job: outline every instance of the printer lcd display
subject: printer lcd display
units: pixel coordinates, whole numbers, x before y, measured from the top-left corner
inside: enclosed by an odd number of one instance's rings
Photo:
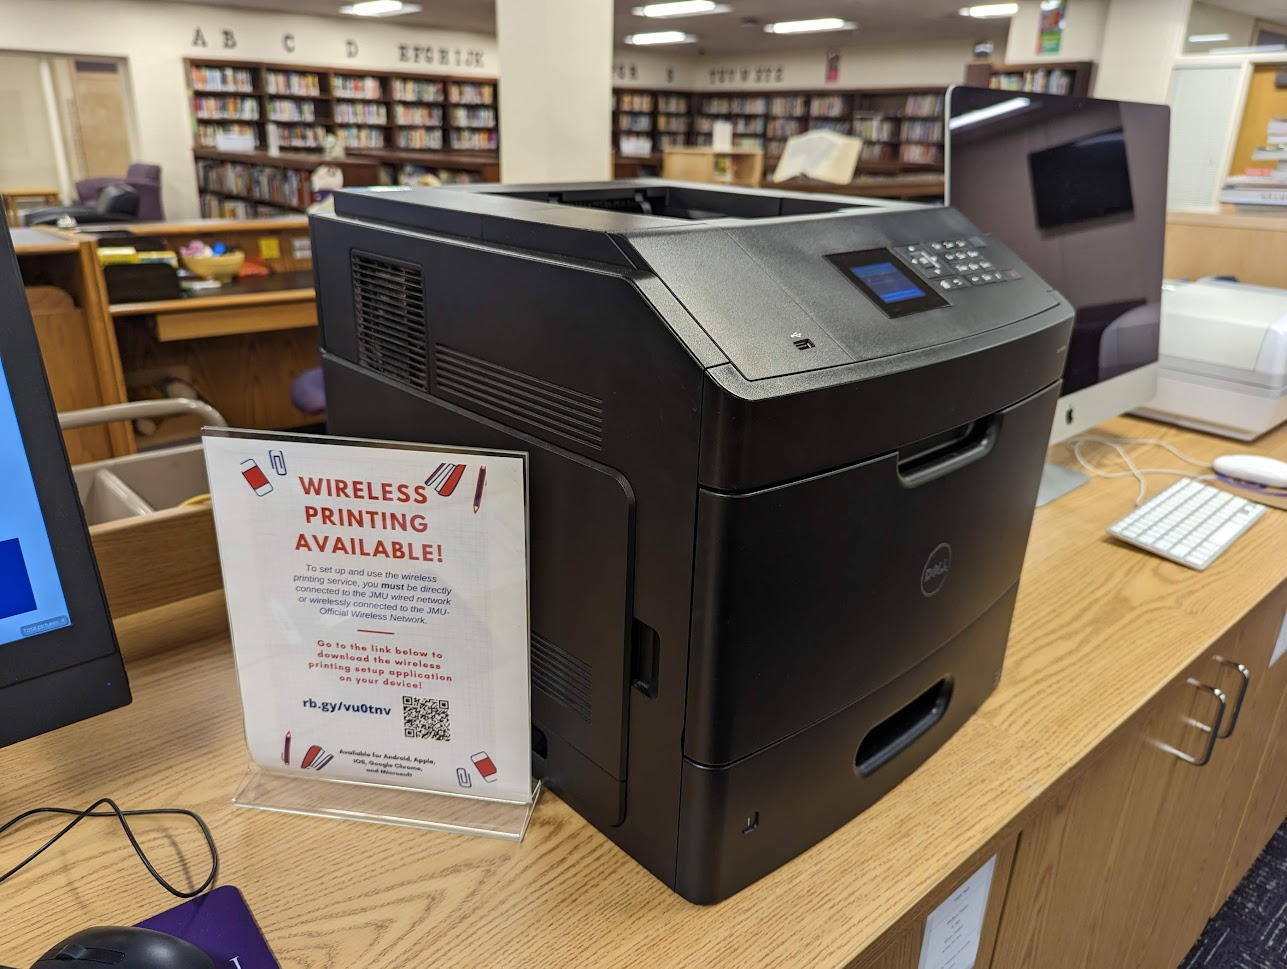
[[[887,249],[880,248],[826,256],[850,281],[890,317],[899,317],[946,305],[946,301],[936,293],[928,289]]]

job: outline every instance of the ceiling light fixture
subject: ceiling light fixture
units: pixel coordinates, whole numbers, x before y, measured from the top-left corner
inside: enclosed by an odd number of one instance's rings
[[[1192,35],[1187,38],[1190,43],[1209,43],[1226,41],[1230,40],[1230,35],[1226,33],[1215,33],[1211,34],[1202,34]]]
[[[1010,17],[1016,14],[1018,10],[1018,3],[1013,2],[1009,3],[998,3],[969,6],[960,8],[959,12],[961,16],[977,18],[997,18]]]
[[[400,0],[361,0],[361,2],[341,6],[339,11],[343,14],[364,17],[390,17],[419,12],[422,6],[412,3],[405,3]]]
[[[631,12],[636,16],[655,18],[690,16],[725,13],[731,10],[730,5],[713,2],[715,0],[671,0],[671,2],[652,3],[634,7]]]
[[[660,31],[656,32],[629,35],[625,37],[625,43],[631,45],[652,45],[686,43],[696,42],[697,36],[679,31]]]
[[[808,33],[857,29],[857,23],[837,18],[819,18],[815,19],[772,23],[764,25],[764,31],[768,33],[782,34]]]
[[[1030,99],[1022,97],[1017,97],[950,118],[948,124],[949,130],[955,130],[1016,111],[1031,105]]]

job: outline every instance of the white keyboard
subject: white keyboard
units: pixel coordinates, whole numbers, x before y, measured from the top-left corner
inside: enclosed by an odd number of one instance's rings
[[[1114,537],[1173,561],[1202,571],[1265,512],[1265,506],[1193,480],[1183,480],[1173,485],[1107,529]]]

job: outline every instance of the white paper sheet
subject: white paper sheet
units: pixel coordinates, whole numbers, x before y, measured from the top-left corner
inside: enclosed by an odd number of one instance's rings
[[[996,859],[995,854],[927,917],[919,961],[919,969],[973,969],[977,957]]]

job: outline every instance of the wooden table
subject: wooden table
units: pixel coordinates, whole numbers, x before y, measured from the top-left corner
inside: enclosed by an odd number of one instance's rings
[[[874,198],[890,198],[908,200],[943,199],[945,190],[945,183],[943,174],[931,172],[899,175],[858,175],[849,183],[841,185],[801,177],[778,183],[765,178],[763,187],[770,189],[850,195]]]
[[[41,202],[45,205],[58,205],[61,200],[61,192],[56,188],[8,188],[0,190],[0,200],[3,204],[5,218],[8,225],[15,228],[19,227],[20,221],[19,202],[25,200],[36,200]]]
[[[1159,839],[1124,828],[1124,805],[1140,801],[1141,758],[1164,756],[1147,740],[1165,691],[1211,650],[1274,634],[1287,606],[1287,513],[1270,512],[1203,574],[1114,543],[1104,529],[1133,506],[1135,481],[1097,479],[1036,513],[1002,682],[977,715],[894,792],[806,853],[719,906],[697,907],[675,896],[552,795],[542,797],[525,842],[517,844],[230,808],[247,762],[227,634],[184,644],[175,617],[121,627],[135,699],[133,706],[0,751],[0,819],[39,804],[81,805],[110,794],[128,807],[188,806],[210,822],[221,853],[220,883],[240,887],[283,966],[687,967],[850,966],[866,969],[915,969],[925,915],[993,854],[997,863],[977,966],[995,969],[1174,969],[1221,886],[1249,864],[1265,826],[1287,809],[1287,708],[1269,734],[1287,660],[1272,668],[1278,692],[1257,691],[1231,744],[1212,761],[1213,776],[1181,764],[1209,793],[1176,789],[1165,810],[1141,824],[1177,824],[1248,771],[1276,778],[1225,820],[1241,833],[1234,861],[1214,872],[1186,868],[1202,844],[1182,839],[1146,857],[1142,847]],[[150,879],[113,823],[95,822],[78,830],[0,890],[0,959],[20,966],[76,927],[139,921],[173,904]],[[166,822],[143,825],[145,845],[165,872],[195,884],[205,877],[200,842],[190,829]],[[1204,459],[1248,446],[1133,419],[1118,419],[1105,428],[1128,437],[1164,437]],[[43,821],[0,840],[0,866],[21,859],[55,827]],[[1154,894],[1138,893],[1115,866],[1129,861],[1154,882]],[[1118,943],[1133,956],[1085,961],[1086,945]],[[1287,458],[1287,428],[1280,428],[1253,449]],[[183,622],[208,629],[216,603],[202,599]],[[1103,842],[1081,839],[1088,823],[1116,823]],[[1250,757],[1235,771],[1226,749]]]

